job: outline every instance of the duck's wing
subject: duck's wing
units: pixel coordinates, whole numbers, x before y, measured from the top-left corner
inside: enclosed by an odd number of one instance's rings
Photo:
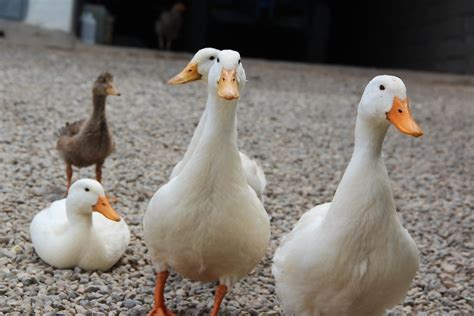
[[[294,255],[293,252],[299,252],[298,249],[302,248],[306,249],[308,246],[305,241],[304,245],[300,239],[309,231],[313,231],[318,229],[327,213],[330,207],[331,203],[325,203],[315,207],[303,214],[290,233],[282,238],[280,245],[275,252],[273,259],[272,273],[278,280],[281,275],[285,273],[285,270],[289,268],[289,259]]]
[[[61,255],[64,254],[64,237],[67,233],[69,226],[66,214],[66,210],[65,199],[52,202],[51,206],[36,214],[30,225],[30,230],[31,240],[37,253],[42,259],[48,263],[56,266],[63,263],[61,259]]]
[[[64,126],[58,130],[57,135],[59,138],[64,137],[71,137],[79,133],[79,132],[85,121],[84,119],[70,123],[66,122],[65,126]]]
[[[318,233],[318,229],[321,225],[330,207],[331,203],[325,203],[315,207],[303,214],[292,230],[287,236],[283,237],[280,245],[276,251],[273,258],[272,273],[274,275],[276,282],[275,288],[278,296],[284,307],[287,314],[292,315],[296,314],[307,315],[303,311],[307,310],[311,311],[314,307],[309,304],[301,294],[311,290],[315,285],[311,276],[312,271],[311,256],[311,252],[312,246],[315,241],[314,238]]]
[[[240,155],[243,167],[248,183],[257,194],[258,198],[263,201],[263,195],[267,182],[264,172],[262,168],[258,163],[258,162],[250,158],[244,153],[240,152]]]
[[[319,226],[326,215],[330,207],[331,202],[327,203],[321,204],[314,207],[302,215],[290,233],[282,238],[280,248],[282,248],[285,243],[291,242],[291,239],[302,231],[309,229],[315,229]]]
[[[66,212],[66,199],[61,199],[63,200],[54,201],[49,207],[44,209],[40,213],[36,214],[30,226],[32,237],[34,233],[40,235],[45,233],[52,234],[61,234],[67,227],[68,222]]]

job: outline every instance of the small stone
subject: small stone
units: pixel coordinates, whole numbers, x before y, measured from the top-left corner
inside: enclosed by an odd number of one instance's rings
[[[13,253],[13,252],[9,250],[4,248],[0,248],[0,257],[4,257],[13,258],[15,257],[15,253]]]
[[[136,301],[131,299],[126,299],[123,303],[123,305],[124,307],[129,309],[135,307],[136,303]]]
[[[451,274],[456,272],[456,267],[455,265],[444,262],[442,262],[441,265],[442,269],[446,272]]]

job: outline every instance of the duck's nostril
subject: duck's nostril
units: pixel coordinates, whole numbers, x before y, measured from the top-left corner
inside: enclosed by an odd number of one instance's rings
[[[402,109],[398,109],[398,112],[401,113],[404,111]]]

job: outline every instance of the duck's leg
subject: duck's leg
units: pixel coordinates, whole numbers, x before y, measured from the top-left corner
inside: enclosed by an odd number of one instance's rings
[[[66,163],[66,167],[67,183],[67,187],[66,196],[68,192],[71,185],[72,178],[73,172],[72,165],[70,163]]]
[[[100,183],[102,183],[102,170],[103,162],[99,163],[98,162],[95,166],[96,180]],[[114,203],[118,202],[118,198],[117,197],[107,196],[109,200],[110,203]]]
[[[103,163],[97,163],[95,167],[96,179],[100,184],[102,181],[102,167]]]
[[[148,316],[175,316],[175,314],[168,310],[165,305],[164,293],[165,285],[167,279],[169,275],[169,271],[165,271],[159,272],[157,274],[155,287],[154,294],[154,304],[153,309],[149,312]]]
[[[217,316],[220,308],[220,306],[224,297],[227,292],[227,286],[223,284],[219,284],[216,290],[213,308],[211,312],[211,316]]]

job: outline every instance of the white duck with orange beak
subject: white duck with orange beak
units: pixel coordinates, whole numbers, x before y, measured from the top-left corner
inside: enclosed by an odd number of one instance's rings
[[[172,85],[183,84],[198,80],[207,82],[210,69],[216,61],[217,55],[220,51],[213,48],[203,48],[196,53],[186,67],[178,74],[168,81]],[[259,163],[255,160],[250,158],[244,153],[239,151],[240,156],[247,181],[263,202],[263,194],[267,183],[265,175],[263,170]],[[189,160],[202,134],[207,117],[207,108],[206,108],[196,128],[190,143],[182,160],[178,162],[172,171],[170,178],[173,178],[179,174]]]
[[[240,279],[245,276],[260,262],[269,244],[270,232],[269,218],[261,202],[252,188],[247,183],[237,145],[236,112],[241,91],[245,84],[245,73],[238,53],[230,50],[224,50],[218,53],[216,60],[209,73],[208,86],[207,117],[203,131],[189,160],[180,173],[157,191],[148,206],[144,220],[144,238],[157,273],[154,308],[149,315],[171,315],[164,302],[164,286],[169,273],[167,268],[171,268],[184,277],[203,282],[220,281],[216,291],[214,305],[211,315],[217,315],[222,300],[229,289]]]
[[[111,268],[120,258],[124,253],[129,243],[130,233],[127,225],[111,206],[100,183],[91,179],[82,179],[77,181],[71,186],[67,198],[53,202],[50,207],[43,210],[36,215],[31,223],[30,228],[31,239],[35,250],[41,259],[54,267],[63,269],[77,267],[86,270],[96,270],[105,271]]]
[[[338,187],[332,202],[316,206],[302,216],[293,229],[284,239],[275,254],[272,270],[276,280],[276,291],[287,315],[382,315],[386,309],[402,302],[418,269],[419,255],[415,242],[401,224],[397,215],[390,182],[382,155],[382,146],[388,127],[392,124],[402,133],[417,137],[424,133],[413,119],[409,108],[405,85],[400,78],[385,75],[376,77],[368,83],[359,104],[355,133],[355,142],[353,155]]]

